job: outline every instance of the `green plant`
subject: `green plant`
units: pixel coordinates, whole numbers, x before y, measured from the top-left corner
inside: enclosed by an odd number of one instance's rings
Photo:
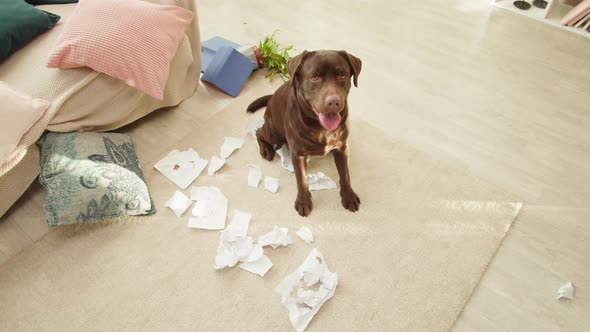
[[[258,47],[261,53],[265,67],[269,68],[266,76],[272,81],[275,75],[279,74],[285,81],[290,79],[290,77],[287,68],[287,62],[289,59],[288,51],[292,49],[292,45],[280,49],[280,45],[276,38],[276,31],[270,36],[266,36],[264,40],[259,43]]]

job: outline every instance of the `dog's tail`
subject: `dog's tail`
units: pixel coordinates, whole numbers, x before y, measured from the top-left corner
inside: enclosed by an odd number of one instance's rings
[[[252,113],[256,112],[257,110],[266,106],[267,106],[269,100],[271,99],[272,95],[267,95],[257,99],[250,104],[247,109],[247,112]]]

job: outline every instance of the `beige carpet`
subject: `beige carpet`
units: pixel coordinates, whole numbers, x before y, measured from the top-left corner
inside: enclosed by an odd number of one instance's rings
[[[313,192],[314,210],[309,218],[300,218],[293,209],[295,178],[280,167],[278,159],[270,164],[259,157],[254,139],[246,135],[244,128],[251,116],[245,114],[246,99],[242,98],[164,151],[151,150],[153,155],[147,155],[151,145],[135,140],[158,212],[155,216],[125,222],[56,228],[39,241],[3,265],[0,274],[0,330],[116,330],[291,331],[288,314],[273,289],[283,277],[294,270],[315,246],[322,252],[331,270],[338,272],[340,281],[334,297],[323,307],[308,327],[308,331],[426,330],[437,331],[450,329],[518,212],[520,205],[498,189],[392,138],[358,118],[353,119],[350,166],[353,186],[363,201],[360,211],[356,215],[341,208],[338,190]],[[254,236],[270,231],[273,225],[286,226],[295,231],[302,225],[310,226],[316,237],[315,243],[308,245],[296,238],[290,247],[264,250],[275,265],[264,278],[236,268],[217,271],[212,269],[219,233],[185,228],[188,212],[179,220],[163,205],[177,188],[151,167],[171,149],[195,148],[205,159],[217,152],[225,136],[245,136],[247,143],[230,157],[226,165],[213,177],[202,174],[194,185],[215,184],[226,194],[230,207],[254,213],[249,234]],[[278,194],[246,187],[247,163],[259,163],[265,175],[280,177],[281,183]],[[309,171],[321,171],[338,181],[332,157],[312,159]]]

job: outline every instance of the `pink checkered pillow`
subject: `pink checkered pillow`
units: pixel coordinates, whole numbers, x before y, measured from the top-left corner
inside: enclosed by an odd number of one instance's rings
[[[65,25],[64,29],[49,55],[47,67],[67,69],[86,66],[100,72],[121,80],[155,98],[162,100],[164,90],[169,74],[169,67],[185,31],[185,27],[192,21],[193,12],[176,6],[154,4],[138,0],[80,0],[74,12]]]

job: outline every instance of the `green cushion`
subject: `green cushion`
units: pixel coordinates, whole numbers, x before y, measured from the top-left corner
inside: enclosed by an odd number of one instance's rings
[[[54,4],[59,4],[76,3],[79,1],[77,0],[25,0],[26,2],[31,4],[34,5]]]
[[[28,4],[22,0],[2,0],[0,3],[0,60],[4,59],[34,38],[38,35],[52,28],[59,20],[60,16],[40,10]]]
[[[140,215],[151,214],[155,212],[143,174],[129,135],[110,133],[74,133],[45,133],[37,143],[40,149],[41,163],[40,182],[48,191],[45,206],[46,221],[51,226],[114,219],[132,215]]]

